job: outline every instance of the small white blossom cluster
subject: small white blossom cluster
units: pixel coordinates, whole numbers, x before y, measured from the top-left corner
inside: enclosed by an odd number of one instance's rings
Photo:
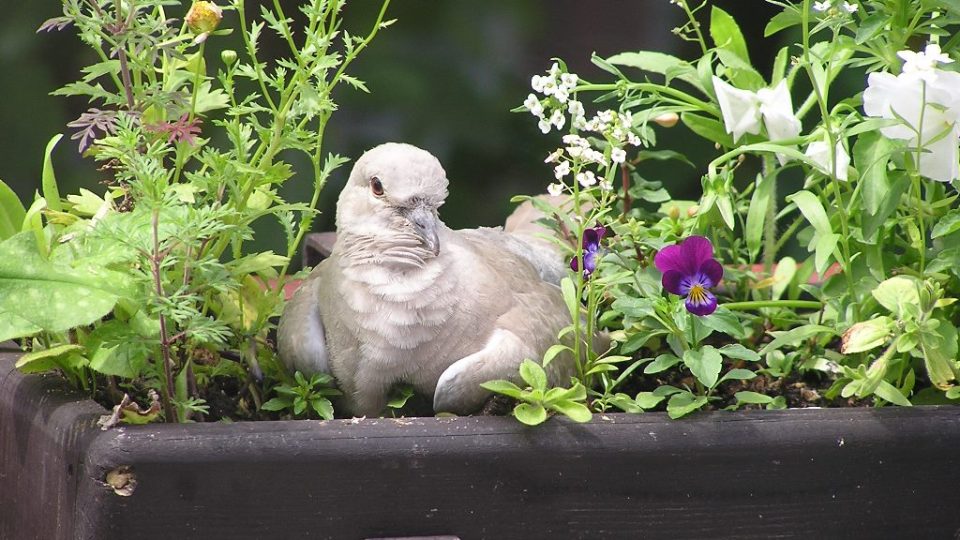
[[[556,163],[554,170],[554,175],[557,181],[547,187],[548,193],[555,196],[561,194],[565,189],[564,179],[573,172],[574,179],[584,190],[596,186],[605,191],[613,191],[613,186],[604,177],[587,168],[592,166],[603,168],[607,166],[607,159],[603,152],[593,148],[589,140],[576,134],[567,134],[563,138],[564,147],[556,150],[547,156],[544,163]],[[610,161],[617,164],[625,162],[626,158],[626,151],[621,148],[611,148]]]
[[[531,80],[531,86],[535,93],[529,94],[523,104],[531,113],[539,119],[538,126],[544,134],[549,133],[552,128],[562,129],[566,122],[565,111],[570,114],[572,125],[579,130],[584,122],[584,109],[582,103],[571,98],[571,94],[580,80],[576,74],[563,72],[557,63],[554,63],[546,75],[534,75]]]
[[[833,0],[824,0],[822,1],[815,1],[813,4],[813,9],[818,12],[829,12],[833,6]],[[838,4],[838,9],[848,14],[852,14],[857,12],[859,8],[859,5],[851,2],[844,1]]]

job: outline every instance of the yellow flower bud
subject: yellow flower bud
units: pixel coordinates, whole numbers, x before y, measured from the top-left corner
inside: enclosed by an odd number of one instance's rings
[[[671,128],[675,126],[678,122],[679,118],[678,114],[672,112],[660,114],[652,120],[662,127],[667,128]]]
[[[190,30],[196,34],[203,34],[211,32],[215,30],[219,24],[222,18],[222,9],[214,3],[209,1],[195,1],[186,15],[185,20]]]
[[[671,206],[668,211],[668,213],[669,217],[673,220],[675,220],[679,219],[680,215],[680,211],[679,207],[675,206]]]

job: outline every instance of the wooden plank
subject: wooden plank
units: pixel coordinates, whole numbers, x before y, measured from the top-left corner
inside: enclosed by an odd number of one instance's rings
[[[68,524],[76,538],[368,538],[411,537],[506,538],[851,537],[953,538],[960,529],[960,407],[716,412],[671,422],[663,414],[599,415],[585,426],[556,418],[537,428],[527,428],[508,418],[428,418],[135,426],[101,432],[90,424],[90,412],[64,415],[80,427],[53,432],[71,433],[79,449],[73,484],[63,479],[65,458],[36,458],[29,467],[51,467],[68,491],[64,495],[40,494],[22,477],[9,481],[11,466],[30,452],[10,453],[24,431],[51,429],[65,404],[48,398],[19,396],[39,413],[10,429],[9,412],[0,414],[3,454],[2,523],[31,504],[44,508],[45,517],[66,515],[57,526],[31,521],[46,538],[58,538]],[[136,483],[129,496],[119,494],[105,481],[109,472],[127,470]],[[0,359],[0,391],[6,390],[12,358]],[[0,393],[5,408],[19,400]]]

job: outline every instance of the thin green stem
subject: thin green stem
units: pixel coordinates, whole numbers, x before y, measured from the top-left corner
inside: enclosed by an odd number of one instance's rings
[[[823,303],[816,301],[792,300],[761,300],[759,301],[749,301],[724,303],[723,307],[730,310],[747,311],[769,308],[804,309],[819,310],[825,307]]]

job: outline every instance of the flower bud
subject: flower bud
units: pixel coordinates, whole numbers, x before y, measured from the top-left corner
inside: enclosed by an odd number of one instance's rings
[[[675,221],[675,220],[679,219],[680,215],[680,211],[679,207],[675,206],[671,206],[668,211],[668,214],[671,219]]]
[[[679,115],[673,112],[668,113],[664,113],[657,116],[653,119],[654,122],[662,127],[667,128],[672,128],[678,123],[679,119]]]
[[[687,208],[687,217],[692,218],[696,217],[700,210],[698,205],[693,205]]]
[[[882,345],[886,342],[892,331],[895,323],[888,317],[882,316],[852,325],[842,336],[841,351],[844,354],[850,354],[867,351]]]
[[[237,59],[237,52],[231,49],[227,49],[222,51],[220,56],[222,61],[225,65],[230,66],[234,64]]]
[[[213,2],[205,1],[195,1],[192,5],[185,18],[187,24],[191,31],[196,34],[203,34],[211,32],[215,30],[219,24],[222,18],[222,9]]]

